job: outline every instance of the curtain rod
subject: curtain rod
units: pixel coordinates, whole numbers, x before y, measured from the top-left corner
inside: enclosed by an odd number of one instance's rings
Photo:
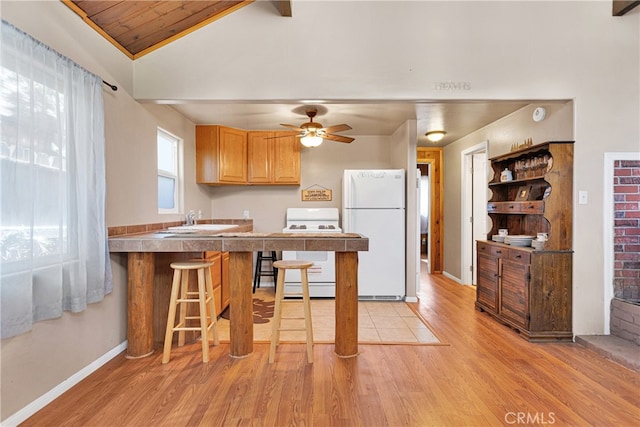
[[[102,80],[103,84],[104,84],[110,87],[113,91],[117,91],[118,89],[119,88],[115,85],[113,85],[104,80]]]

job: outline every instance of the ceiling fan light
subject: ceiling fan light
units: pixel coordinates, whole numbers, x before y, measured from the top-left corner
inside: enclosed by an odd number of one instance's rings
[[[322,137],[318,136],[314,136],[308,135],[307,136],[303,136],[300,140],[303,146],[310,148],[313,148],[319,146],[323,141]]]
[[[425,135],[429,141],[433,142],[437,142],[441,140],[446,135],[445,131],[438,130],[436,131],[431,131],[426,133]]]

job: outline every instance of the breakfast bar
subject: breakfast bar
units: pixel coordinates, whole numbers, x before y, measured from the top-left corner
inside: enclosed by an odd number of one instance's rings
[[[368,238],[354,233],[265,233],[245,232],[174,234],[165,231],[113,237],[109,238],[109,252],[128,253],[128,316],[127,335],[128,343],[127,356],[134,358],[150,355],[153,351],[153,289],[156,253],[179,253],[213,251],[229,251],[230,303],[230,354],[234,357],[244,357],[253,352],[252,267],[253,251],[335,251],[336,282],[335,315],[335,352],[340,357],[355,357],[358,351],[358,251],[368,251]]]

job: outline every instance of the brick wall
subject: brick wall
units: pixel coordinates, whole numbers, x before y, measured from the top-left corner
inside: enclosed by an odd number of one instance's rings
[[[614,297],[628,300],[640,300],[640,161],[616,161],[614,165],[614,216],[615,220],[614,229]]]
[[[611,319],[610,326],[612,335],[634,342],[640,346],[640,305],[634,304],[618,299],[613,299],[611,302]]]

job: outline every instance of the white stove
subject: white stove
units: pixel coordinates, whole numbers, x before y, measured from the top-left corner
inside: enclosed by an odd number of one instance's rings
[[[311,297],[320,297],[331,298],[335,297],[335,254],[331,251],[283,251],[282,260],[305,260],[313,262],[313,266],[308,269],[309,288]],[[339,225],[339,210],[335,208],[287,208],[286,226],[283,230],[284,233],[341,233],[342,231]],[[301,293],[301,278],[298,270],[287,270],[285,282],[285,293]]]

